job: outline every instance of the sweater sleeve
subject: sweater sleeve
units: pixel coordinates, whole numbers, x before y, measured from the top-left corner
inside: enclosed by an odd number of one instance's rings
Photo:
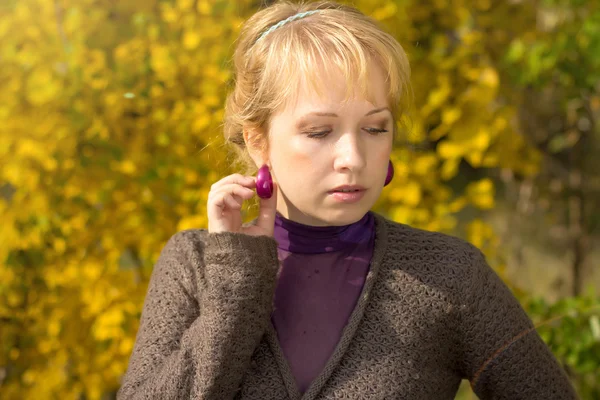
[[[480,250],[469,244],[471,263],[462,296],[459,327],[463,358],[462,363],[464,374],[469,380],[473,390],[481,400],[493,399],[498,400],[537,399],[569,400],[578,399],[575,391],[562,367],[535,329],[533,323],[511,291],[489,265]]]
[[[276,240],[267,236],[251,236],[238,233],[208,233],[198,230],[177,232],[165,245],[152,273],[140,320],[140,325],[126,374],[117,395],[117,399],[232,399],[239,388],[245,372],[269,322],[278,266]]]

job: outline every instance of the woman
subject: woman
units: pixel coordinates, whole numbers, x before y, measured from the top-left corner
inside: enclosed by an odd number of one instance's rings
[[[226,104],[225,134],[251,166],[261,168],[257,177],[233,174],[212,185],[207,204],[209,228],[177,232],[166,245],[153,271],[129,367],[118,395],[120,399],[156,398],[185,399],[453,399],[462,379],[468,379],[480,399],[573,399],[577,397],[561,367],[533,328],[531,320],[475,247],[452,236],[410,228],[369,211],[394,173],[389,159],[396,128],[408,90],[409,70],[406,56],[400,45],[370,19],[353,8],[330,2],[299,4],[280,2],[258,12],[244,24],[235,54],[236,85]],[[258,194],[261,199],[258,219],[243,226],[240,211],[243,202]]]

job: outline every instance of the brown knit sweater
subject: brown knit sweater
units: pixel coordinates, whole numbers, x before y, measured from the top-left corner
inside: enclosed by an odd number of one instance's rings
[[[278,270],[277,243],[272,237],[257,237],[228,232],[208,234],[205,230],[185,230],[174,235],[162,251],[151,278],[134,347],[117,399],[397,399],[450,400],[454,398],[462,378],[468,379],[480,399],[541,400],[578,398],[565,373],[535,330],[530,319],[507,287],[488,265],[480,251],[469,243],[448,235],[420,230],[393,222],[376,213],[376,242],[370,271],[361,296],[337,347],[325,368],[304,394],[300,394],[279,345],[270,318]]]

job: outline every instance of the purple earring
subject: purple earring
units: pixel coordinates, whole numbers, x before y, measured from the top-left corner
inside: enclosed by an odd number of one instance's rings
[[[267,199],[272,197],[273,193],[273,183],[271,175],[268,167],[265,163],[258,171],[256,181],[256,191],[258,196],[263,199]]]
[[[391,160],[390,160],[388,164],[388,169],[386,178],[384,186],[386,186],[392,181],[394,174],[394,168],[392,163]]]

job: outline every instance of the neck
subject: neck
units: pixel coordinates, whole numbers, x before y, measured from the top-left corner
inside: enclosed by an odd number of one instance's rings
[[[283,194],[279,189],[277,192],[278,197],[277,202],[277,213],[282,217],[288,220],[310,226],[320,227],[333,225],[328,221],[322,220],[316,217],[309,215],[305,214],[292,204]]]
[[[340,208],[331,210],[326,213],[327,219],[322,219],[315,215],[311,215],[303,212],[296,207],[278,190],[277,209],[277,214],[285,219],[308,226],[317,227],[329,227],[334,226],[336,227],[348,225],[359,221],[369,210],[360,211],[359,207],[349,205],[344,209]]]

